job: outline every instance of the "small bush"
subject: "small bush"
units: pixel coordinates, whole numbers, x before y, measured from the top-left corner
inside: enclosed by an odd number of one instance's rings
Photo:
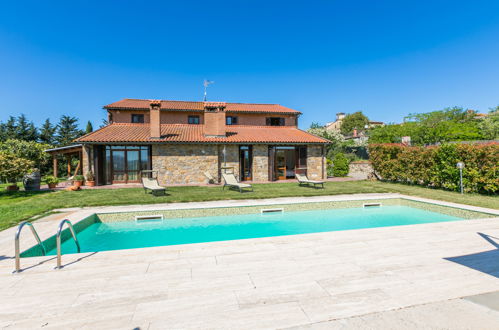
[[[349,169],[349,162],[348,160],[343,153],[339,153],[337,154],[336,154],[333,160],[333,167],[332,171],[334,176],[337,177],[344,177],[348,175]]]

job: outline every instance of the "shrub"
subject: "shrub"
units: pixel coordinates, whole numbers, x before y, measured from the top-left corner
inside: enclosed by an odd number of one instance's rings
[[[30,172],[33,167],[34,163],[33,161],[18,157],[15,154],[3,151],[0,151],[0,178],[10,183],[16,183],[18,179],[22,178],[25,174]]]
[[[336,154],[333,160],[333,175],[336,177],[344,177],[348,175],[349,169],[349,162],[348,160],[343,153],[339,153],[337,154]]]
[[[15,155],[19,158],[27,159],[32,161],[36,167],[40,169],[42,173],[47,173],[50,169],[51,161],[51,156],[44,151],[52,146],[46,144],[38,143],[33,141],[29,141],[10,139],[4,142],[0,142],[0,151],[10,153]]]
[[[459,191],[459,171],[456,167],[456,163],[460,161],[466,163],[463,172],[463,184],[466,192],[493,193],[499,192],[499,177],[498,173],[499,155],[499,143],[491,144],[446,144],[436,147],[409,147],[398,144],[381,144],[369,146],[370,159],[377,174],[382,180],[422,185]]]

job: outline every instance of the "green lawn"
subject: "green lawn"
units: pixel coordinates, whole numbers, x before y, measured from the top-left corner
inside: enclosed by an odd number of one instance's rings
[[[254,192],[241,193],[227,190],[223,191],[220,186],[200,187],[168,187],[168,196],[160,196],[156,197],[146,193],[140,188],[107,189],[95,190],[84,190],[73,192],[66,191],[50,192],[7,192],[1,188],[0,195],[0,230],[10,227],[21,221],[45,214],[56,208],[114,205],[161,203],[203,201],[233,199],[255,199],[279,197],[328,195],[344,194],[397,192],[410,195],[491,208],[499,208],[499,197],[470,194],[462,195],[458,193],[390,183],[363,181],[351,181],[347,182],[329,182],[325,184],[325,189],[317,189],[301,187],[294,183],[254,184]]]

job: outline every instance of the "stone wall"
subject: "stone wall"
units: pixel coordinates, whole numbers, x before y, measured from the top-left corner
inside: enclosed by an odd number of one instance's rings
[[[82,157],[81,161],[82,171],[81,173],[85,176],[90,171],[91,171],[95,174],[93,167],[93,146],[83,146],[82,151]]]
[[[214,178],[218,178],[218,171],[219,157],[217,145],[196,145],[174,144],[166,145],[152,145],[152,169],[158,171],[158,179],[159,183],[164,185],[173,184],[195,184],[206,183],[209,182],[203,172],[209,172]]]
[[[349,166],[349,172],[348,176],[360,179],[367,179],[371,177],[374,171],[372,166],[370,162],[362,161],[358,161],[354,162],[351,162]]]
[[[312,180],[319,179],[324,179],[326,171],[326,162],[323,156],[323,147],[321,146],[309,145],[307,148],[307,174],[308,178]]]
[[[252,169],[253,181],[258,182],[264,182],[269,180],[268,174],[269,170],[268,168],[269,164],[268,159],[268,145],[253,145],[253,156]]]

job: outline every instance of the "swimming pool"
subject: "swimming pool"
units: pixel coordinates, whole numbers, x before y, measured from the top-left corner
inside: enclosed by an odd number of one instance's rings
[[[442,222],[466,220],[464,217],[446,214],[425,209],[403,205],[386,205],[379,207],[360,207],[321,209],[265,214],[258,213],[188,217],[149,221],[119,221],[103,222],[98,219],[93,219],[79,230],[77,236],[81,246],[81,252],[92,252],[172,245],[208,242],[290,235],[370,228]],[[63,254],[70,253],[77,253],[74,241],[66,238],[62,245]],[[56,255],[55,244],[49,239],[44,242],[49,255]],[[34,247],[24,252],[22,256],[35,256],[40,255],[40,250]]]

